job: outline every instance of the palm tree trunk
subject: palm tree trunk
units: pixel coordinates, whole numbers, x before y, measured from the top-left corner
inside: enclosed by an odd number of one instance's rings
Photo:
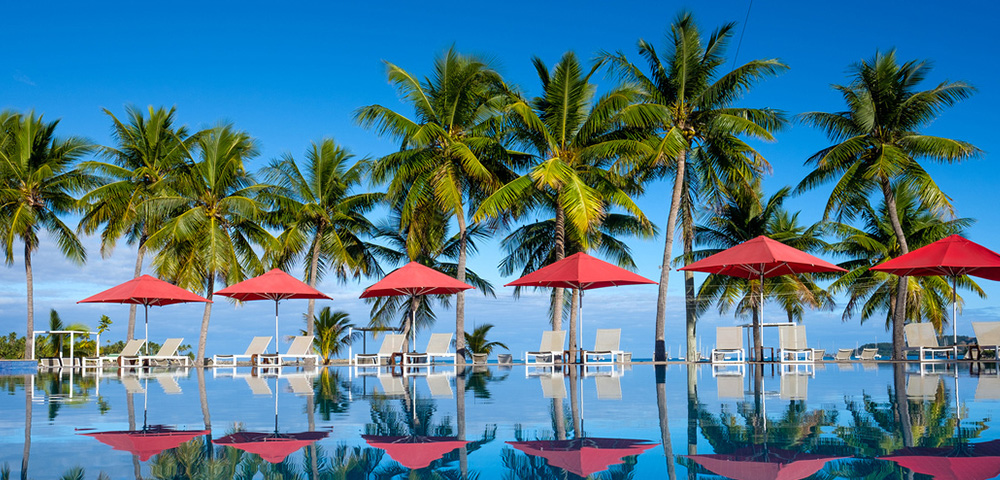
[[[661,436],[661,441],[666,461],[666,466],[669,480],[676,480],[674,455],[672,449],[672,444],[669,427],[665,380],[666,378],[666,368],[663,364],[655,366],[656,372],[656,394],[659,419],[659,425]]]
[[[33,383],[30,376],[25,376],[25,408],[24,431],[24,443],[20,478],[23,480],[29,479],[27,474],[29,462],[31,439],[33,402],[32,403]]]
[[[687,150],[682,150],[677,157],[677,167],[665,233],[664,250],[659,283],[655,329],[654,361],[666,361],[665,336],[666,308],[668,287],[671,259],[671,255],[678,212],[680,206]],[[685,356],[691,361],[692,350]]]
[[[195,365],[199,367],[204,367],[207,336],[211,312],[212,303],[206,303],[205,305],[199,338],[199,342],[197,351],[197,355],[195,359]],[[206,298],[211,299],[214,292],[214,272],[209,272],[207,284]]]
[[[555,260],[558,261],[565,258],[565,213],[561,206],[559,206],[557,197],[555,224]],[[564,296],[564,288],[554,288],[552,309],[553,313],[552,322],[552,331],[561,330]]]
[[[466,361],[466,350],[464,336],[464,310],[465,304],[464,291],[459,291],[456,295],[456,337],[455,341],[456,355],[455,363],[458,365],[464,365]],[[466,276],[467,246],[467,227],[463,210],[461,207],[456,210],[459,229],[459,254],[457,268],[457,280],[464,283]]]
[[[687,348],[687,352],[692,352],[697,350],[696,339],[697,341],[696,324],[697,320],[696,313],[694,271],[684,271],[685,308]],[[683,210],[682,217],[682,230],[684,262],[686,266],[689,263],[691,254],[693,250],[693,220],[689,206]],[[685,198],[690,198],[686,191]],[[687,183],[685,180],[685,190],[687,190]]]
[[[893,352],[892,360],[905,360],[903,349],[904,342],[903,333],[903,328],[906,318],[906,309],[908,285],[908,277],[903,276],[898,279],[897,286],[895,308],[893,312],[892,330]],[[907,241],[898,214],[894,193],[891,185],[887,179],[883,179],[881,185],[891,224],[902,255],[909,253]]]
[[[409,343],[411,331],[415,329],[415,316],[420,304],[420,297],[415,295],[410,297],[408,313],[404,322],[403,335],[407,342]],[[415,338],[415,330],[413,334]]]
[[[34,347],[34,332],[33,301],[33,276],[31,260],[31,253],[30,242],[25,239],[24,246],[24,260],[26,279],[27,307],[26,335],[25,352],[24,359],[29,359],[33,357]]]
[[[144,225],[143,231],[139,240],[137,252],[136,262],[134,270],[134,278],[138,278],[142,274],[142,270],[144,255],[146,251],[146,245],[145,245],[147,237]],[[129,310],[129,315],[127,331],[127,340],[131,340],[135,338],[135,329],[137,310],[137,304],[131,304]]]
[[[762,308],[762,305],[758,305],[753,309],[752,318],[752,326],[753,348],[751,354],[751,361],[762,362],[763,360],[762,353],[763,353],[760,316]]]
[[[320,245],[320,241],[323,233],[323,227],[321,224],[317,229],[316,237],[313,244],[310,261],[310,266],[308,274],[310,287],[315,289],[317,282],[317,274]],[[306,335],[314,335],[314,327],[315,299],[308,299]]]
[[[569,347],[570,353],[568,361],[575,362],[577,361],[577,351],[579,346],[577,341],[578,333],[579,310],[581,290],[577,289],[573,289],[572,293],[570,315],[569,338]]]

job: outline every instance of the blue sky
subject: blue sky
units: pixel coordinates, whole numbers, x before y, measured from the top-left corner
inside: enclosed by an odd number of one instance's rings
[[[946,80],[966,80],[980,90],[974,97],[944,112],[925,132],[970,141],[986,152],[982,158],[958,165],[928,166],[943,190],[952,197],[959,215],[978,220],[968,237],[999,251],[1000,216],[993,205],[997,168],[990,162],[998,144],[987,112],[1000,108],[998,69],[992,57],[1000,42],[992,29],[998,8],[987,2],[931,2],[927,1],[755,2],[749,12],[747,0],[711,2],[595,2],[446,2],[429,7],[400,2],[302,2],[280,6],[272,2],[171,2],[168,6],[138,2],[48,2],[43,10],[27,1],[7,5],[0,26],[9,42],[0,62],[0,108],[44,113],[47,119],[60,119],[59,134],[84,136],[98,143],[109,143],[110,123],[101,108],[120,114],[125,104],[176,106],[180,122],[196,129],[227,121],[257,137],[263,150],[253,169],[286,152],[300,157],[310,142],[331,136],[360,157],[384,155],[396,146],[353,124],[352,113],[363,104],[381,104],[407,112],[386,80],[383,59],[419,75],[428,75],[434,57],[448,47],[491,57],[507,80],[533,96],[539,89],[530,58],[537,55],[552,66],[567,49],[588,60],[604,49],[635,57],[635,42],[641,37],[664,49],[664,35],[679,10],[689,7],[705,32],[735,20],[743,37],[736,61],[778,57],[792,68],[786,74],[762,84],[741,103],[750,106],[770,106],[793,114],[811,110],[834,111],[843,108],[839,97],[828,85],[845,82],[848,66],[882,49],[897,48],[900,59],[931,59],[935,67],[927,85]],[[56,308],[65,320],[92,323],[104,312],[113,318],[112,338],[123,338],[128,307],[75,305],[74,301],[130,278],[135,251],[121,244],[110,258],[100,259],[96,239],[88,238],[90,259],[83,268],[64,262],[48,242],[36,255],[36,326],[46,326],[48,308]],[[545,323],[544,298],[531,294],[514,303],[497,272],[498,249],[491,243],[470,260],[470,267],[499,286],[497,300],[471,294],[467,307],[467,323],[495,323],[494,333],[516,353],[533,348]],[[594,327],[623,326],[623,346],[642,358],[651,354],[656,287],[646,286],[591,291],[587,295],[583,345],[592,344]],[[764,183],[769,192],[798,182],[808,170],[802,161],[828,143],[820,132],[797,124],[777,134],[777,142],[759,146],[775,170]],[[251,335],[272,331],[271,305],[249,303],[238,307],[221,300],[214,307],[208,354],[243,350]],[[841,322],[839,309],[807,315],[810,342],[828,350],[888,337],[880,323]],[[0,270],[0,332],[24,332],[24,273],[21,261]],[[175,306],[151,311],[151,338],[181,335],[195,343],[201,309],[193,306]],[[367,307],[356,298],[370,281],[340,285],[328,280],[320,288],[336,298],[329,306],[350,312],[356,324],[367,322]],[[658,279],[663,237],[630,241],[642,275]],[[684,343],[679,273],[671,275],[667,346]],[[658,183],[638,202],[649,217],[662,227],[668,206],[666,184]],[[820,188],[790,202],[806,222],[816,221],[829,189]],[[958,331],[971,334],[968,320],[1000,318],[991,300],[970,299]],[[699,336],[706,350],[714,343],[714,326],[736,324],[736,318],[709,315],[701,322]],[[282,335],[295,333],[306,304],[283,303]],[[441,314],[437,331],[453,330],[452,313]],[[985,280],[980,283],[992,299],[1000,296],[1000,285]],[[596,81],[605,88],[615,81],[602,76]]]

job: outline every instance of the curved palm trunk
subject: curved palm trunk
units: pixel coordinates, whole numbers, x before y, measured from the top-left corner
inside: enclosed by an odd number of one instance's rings
[[[309,286],[315,289],[317,282],[317,274],[320,245],[320,241],[324,230],[321,224],[317,229],[316,238],[314,239],[310,261],[310,266],[308,274],[309,280]],[[314,335],[314,327],[315,299],[308,299],[306,329],[307,335]]]
[[[140,238],[138,245],[136,261],[134,271],[134,278],[141,276],[144,257],[146,251],[146,247],[145,243],[147,238],[145,231],[145,227],[143,227],[143,232]],[[135,338],[135,329],[137,309],[137,304],[131,304],[129,310],[129,315],[127,331],[127,340],[131,340]]]
[[[898,277],[895,306],[892,317],[893,360],[905,360],[903,349],[904,342],[903,333],[903,328],[906,318],[906,310],[908,283],[908,276]],[[891,224],[902,255],[909,253],[907,241],[898,214],[894,193],[890,184],[887,179],[883,179],[881,185]]]
[[[659,283],[655,329],[655,337],[654,360],[659,362],[666,361],[665,336],[666,306],[671,257],[678,212],[680,206],[687,150],[682,150],[677,157],[677,168],[665,232],[664,252]],[[689,362],[694,351],[689,351],[686,356]]]
[[[420,304],[420,296],[415,295],[410,297],[409,302],[409,311],[404,321],[403,334],[405,339],[411,344],[413,343],[410,338],[411,330],[414,330],[414,340],[415,338],[415,316]]]
[[[690,271],[684,271],[684,277],[686,332],[687,345],[686,346],[687,352],[693,352],[697,350],[696,339],[697,341],[696,322],[697,322],[695,292],[694,272]],[[684,261],[685,265],[689,263],[691,254],[693,250],[693,232],[694,228],[690,208],[685,208],[682,217],[682,228]],[[687,188],[687,182],[685,182],[685,191]],[[690,198],[686,194],[685,197]]]
[[[211,312],[212,303],[205,304],[199,339],[197,354],[195,361],[195,365],[199,367],[204,367],[207,336]],[[207,289],[206,294],[206,298],[211,299],[214,293],[214,272],[209,272]]]
[[[33,276],[31,260],[31,250],[29,241],[24,241],[24,260],[26,279],[27,307],[26,334],[26,338],[24,359],[29,359],[33,358],[34,346],[34,334],[33,299]]]
[[[465,304],[464,291],[461,291],[456,294],[456,333],[455,338],[456,358],[455,363],[458,365],[464,365],[466,361],[466,351],[464,335],[464,308]],[[467,246],[467,227],[462,208],[456,210],[459,229],[459,253],[457,269],[457,280],[464,283],[466,276]]]
[[[662,365],[656,365],[656,393],[661,441],[665,457],[668,476],[669,480],[676,480],[674,455],[672,449],[672,443],[669,428],[668,414],[665,379],[666,375],[666,367]]]
[[[558,204],[558,196],[557,198],[555,225],[555,260],[558,261],[565,258],[565,212]],[[564,298],[564,288],[554,288],[552,300],[552,331],[561,330],[562,317]]]
[[[25,376],[25,408],[24,431],[24,443],[20,478],[23,480],[28,480],[27,470],[28,471],[31,441],[32,417],[33,404],[32,397],[33,382],[31,380],[31,376]]]
[[[750,356],[752,361],[763,362],[763,358],[762,335],[760,323],[760,314],[763,306],[759,304],[753,309],[752,318],[752,326],[753,348]]]
[[[577,362],[577,352],[579,347],[577,341],[578,333],[579,311],[581,290],[577,289],[573,289],[572,293],[571,302],[569,336],[569,348],[570,352],[568,361],[573,362]]]

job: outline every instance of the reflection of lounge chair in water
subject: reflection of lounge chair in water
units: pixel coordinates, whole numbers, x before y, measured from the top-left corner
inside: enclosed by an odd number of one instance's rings
[[[552,398],[561,399],[566,397],[566,391],[563,374],[559,373],[548,375],[543,375],[538,377],[541,384],[543,395],[546,398]]]
[[[430,374],[425,377],[431,396],[435,398],[453,398],[454,393],[450,384],[449,376],[445,374]]]
[[[802,374],[781,375],[780,392],[780,398],[784,400],[808,400],[808,383],[810,376]]]
[[[978,381],[975,397],[976,400],[1000,400],[1000,376],[992,375],[980,375]]]
[[[287,380],[290,390],[296,395],[312,396],[314,393],[312,378],[303,374],[295,374],[291,375],[281,376]]]
[[[906,396],[911,399],[928,400],[932,400],[935,398],[939,385],[942,381],[939,375],[910,374],[907,378],[906,389]]]
[[[717,387],[717,395],[719,400],[726,399],[738,399],[742,400],[744,397],[744,375],[716,375]]]
[[[616,400],[622,400],[622,392],[619,376],[598,376],[594,377],[597,394],[597,399]]]
[[[123,375],[119,377],[121,382],[124,386],[127,393],[140,394],[146,393],[145,389],[137,376],[133,375]]]
[[[247,375],[242,376],[254,395],[267,395],[269,396],[273,393],[264,377],[251,375]]]
[[[405,396],[406,392],[405,386],[403,384],[403,377],[392,375],[390,372],[385,374],[379,374],[378,377],[382,390],[382,394],[388,397],[398,397]]]

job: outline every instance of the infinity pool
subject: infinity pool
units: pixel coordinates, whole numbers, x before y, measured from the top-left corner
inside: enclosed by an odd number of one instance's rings
[[[47,479],[81,472],[87,480],[105,472],[110,478],[339,478],[378,479],[399,478],[560,479],[589,477],[605,479],[644,478],[997,478],[1000,469],[1000,377],[994,364],[957,363],[948,365],[829,363],[812,367],[714,370],[710,365],[654,367],[650,365],[583,370],[570,368],[542,371],[522,366],[469,368],[459,375],[450,367],[406,376],[387,370],[361,375],[344,366],[308,372],[285,367],[279,374],[242,369],[149,371],[128,374],[60,371],[0,378],[6,394],[0,397],[0,478],[5,465],[11,478]]]

